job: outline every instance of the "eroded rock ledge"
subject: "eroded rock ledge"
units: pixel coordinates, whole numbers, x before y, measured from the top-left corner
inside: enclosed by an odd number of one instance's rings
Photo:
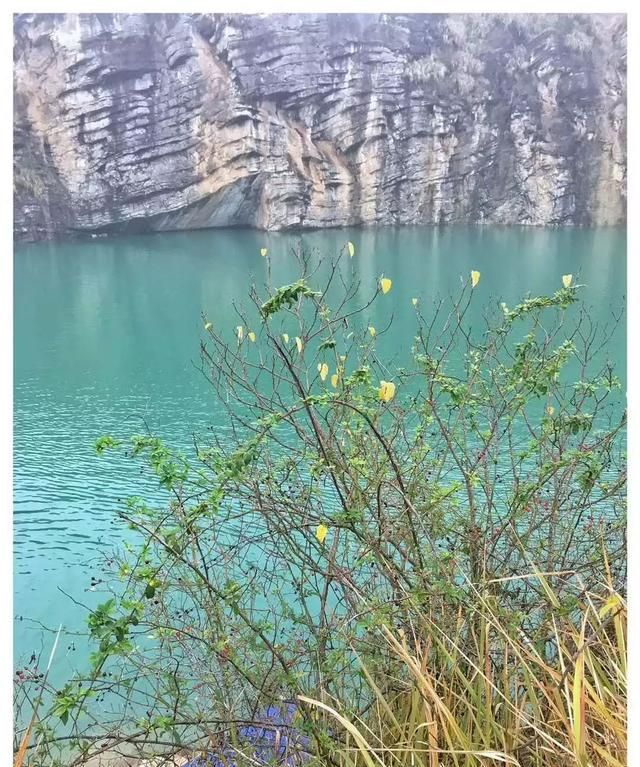
[[[598,225],[622,223],[626,214],[626,22],[623,16],[269,15],[22,15],[15,16],[15,232],[18,239],[43,239],[82,233],[248,226],[269,229],[335,226],[465,222]]]

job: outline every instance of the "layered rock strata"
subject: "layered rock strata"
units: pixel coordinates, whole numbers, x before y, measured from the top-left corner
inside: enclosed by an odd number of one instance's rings
[[[626,19],[620,16],[358,15],[20,15],[14,18],[14,220],[17,239],[38,240],[76,234],[244,226],[266,229],[467,222],[548,225],[603,225],[624,223],[626,212]]]

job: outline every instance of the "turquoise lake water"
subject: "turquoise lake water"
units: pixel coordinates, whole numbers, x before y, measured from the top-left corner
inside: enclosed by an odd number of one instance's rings
[[[63,624],[67,632],[56,660],[56,676],[60,678],[84,660],[85,646],[74,633],[83,629],[86,612],[77,602],[90,607],[102,598],[91,587],[91,577],[100,577],[101,554],[118,545],[125,534],[116,518],[119,500],[131,495],[157,495],[157,488],[139,475],[135,464],[118,457],[98,458],[92,448],[97,436],[108,433],[124,435],[150,430],[172,445],[189,451],[193,434],[212,428],[222,435],[226,426],[223,412],[217,409],[214,393],[197,368],[203,311],[215,325],[231,334],[238,323],[231,301],[244,299],[252,282],[263,283],[268,265],[258,251],[267,246],[276,285],[297,278],[290,249],[300,244],[332,257],[351,239],[357,248],[353,263],[368,296],[382,273],[393,279],[394,334],[381,340],[380,353],[395,356],[410,344],[415,324],[411,298],[418,297],[425,315],[434,299],[456,293],[472,268],[482,273],[474,309],[479,315],[488,302],[503,300],[511,305],[527,293],[552,293],[560,287],[563,273],[586,285],[583,295],[594,321],[604,323],[626,303],[626,235],[624,230],[548,230],[525,228],[409,228],[373,230],[337,230],[299,234],[269,234],[238,229],[150,235],[85,242],[17,246],[14,269],[14,559],[15,665],[22,665],[34,652],[46,659],[53,637],[48,628]],[[621,323],[606,351],[625,380],[625,326]],[[374,310],[369,322],[382,325]]]

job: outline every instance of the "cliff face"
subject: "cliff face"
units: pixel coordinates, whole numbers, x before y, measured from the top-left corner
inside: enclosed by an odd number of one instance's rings
[[[18,239],[42,239],[82,232],[161,230],[238,225],[266,228],[465,222],[540,224],[615,224],[626,220],[626,19],[620,16],[264,15],[21,15],[15,16],[14,91],[15,234]]]

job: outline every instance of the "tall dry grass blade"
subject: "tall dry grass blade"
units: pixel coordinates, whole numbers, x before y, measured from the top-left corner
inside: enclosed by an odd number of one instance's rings
[[[44,677],[40,687],[39,693],[34,705],[34,709],[30,720],[24,735],[22,739],[14,761],[14,767],[23,767],[24,762],[29,745],[34,724],[37,718],[37,714],[42,698],[43,693],[52,663],[57,647],[62,627],[60,623],[56,636],[49,658]]]
[[[443,726],[442,730],[452,755],[459,751],[454,744],[459,743],[462,747],[462,751],[466,753],[470,750],[470,741],[464,731],[460,726],[451,710],[436,690],[432,675],[424,672],[420,665],[397,639],[387,626],[382,625],[381,629],[389,644],[411,673],[422,695],[428,700],[433,702],[434,708],[441,720]]]
[[[359,655],[356,650],[352,648],[355,657],[368,683],[375,695],[378,702],[389,718],[392,724],[400,731],[400,724],[397,720],[382,691],[380,690],[373,677]]]
[[[309,705],[319,708],[334,717],[353,737],[364,760],[369,767],[375,767],[374,757],[378,764],[384,766],[384,762],[377,756],[376,752],[370,749],[367,741],[357,728],[346,718],[329,705],[318,700],[299,695],[298,700]]]
[[[581,766],[586,765],[587,757],[585,747],[585,686],[584,682],[585,660],[585,654],[586,650],[584,644],[587,621],[587,614],[585,614],[580,633],[578,648],[578,656],[575,663],[573,684],[572,705],[573,731],[575,743],[577,763]]]
[[[30,741],[31,733],[35,718],[35,710],[26,731],[21,741],[20,746],[14,761],[14,767],[22,767]]]

